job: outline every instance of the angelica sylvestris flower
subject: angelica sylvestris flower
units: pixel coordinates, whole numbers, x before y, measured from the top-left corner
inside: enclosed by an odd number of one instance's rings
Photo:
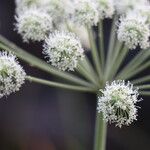
[[[74,22],[79,24],[80,25],[90,25],[88,26],[96,25],[98,21],[98,13],[96,3],[92,0],[76,0],[76,2],[75,0],[73,4],[74,6],[74,11],[72,15],[72,18]]]
[[[128,13],[128,11],[132,11],[135,7],[136,5],[140,5],[144,3],[145,3],[146,0],[114,0],[115,4],[115,7],[117,11],[117,13],[121,14]]]
[[[118,36],[118,40],[122,42],[125,42],[125,44],[128,48],[133,49],[134,49],[138,46],[139,46],[143,49],[145,49],[149,47],[149,42],[150,32],[148,24],[146,24],[146,18],[143,17],[143,16],[131,13],[132,14],[128,14],[127,17],[122,17],[118,26],[118,33],[117,31]]]
[[[78,38],[72,33],[68,33],[55,31],[55,33],[51,34],[50,35],[45,41],[44,47],[44,51],[43,52],[49,60],[48,62],[50,62],[52,66],[56,67],[61,70],[63,71],[67,70],[69,71],[73,71],[77,66],[79,60],[83,58],[84,55],[83,54],[84,51],[83,50],[80,42]]]
[[[9,53],[5,52],[0,52],[0,98],[2,98],[4,96],[10,95],[12,93],[18,91],[24,82],[26,74],[23,69],[19,64],[18,61],[17,61],[15,56]]]
[[[116,126],[122,127],[122,125],[129,125],[135,120],[137,120],[137,108],[136,103],[140,101],[138,98],[138,90],[133,88],[133,86],[130,82],[126,83],[124,82],[126,81],[118,80],[117,81],[113,81],[111,84],[107,83],[105,89],[100,91],[102,92],[102,96],[99,97],[98,102],[98,111],[103,113],[104,120],[107,122],[116,124]]]
[[[48,35],[52,28],[52,20],[50,16],[46,13],[40,11],[36,9],[30,9],[30,10],[23,12],[25,13],[20,15],[16,18],[17,22],[16,24],[16,28],[18,32],[18,33],[22,35],[24,41],[27,42],[30,40],[36,41],[40,41],[44,40],[47,35]]]
[[[115,10],[114,8],[114,4],[113,0],[96,0],[98,7],[99,15],[100,19],[108,18],[112,18],[113,15]]]
[[[24,11],[29,9],[31,7],[40,7],[41,3],[40,5],[41,1],[42,0],[17,0],[15,1],[16,3],[16,10],[17,14],[23,13]]]
[[[137,13],[138,15],[138,13],[145,18],[146,18],[146,22],[150,25],[150,2],[147,2],[142,5],[137,5],[134,10],[134,13]]]

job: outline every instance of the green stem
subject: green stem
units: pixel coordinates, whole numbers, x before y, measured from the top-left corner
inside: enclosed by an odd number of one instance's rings
[[[140,93],[139,91],[140,95],[146,96],[150,96],[150,91],[140,91]]]
[[[121,58],[118,57],[120,52],[123,45],[123,44],[118,41],[117,41],[116,45],[114,49],[115,49],[113,56],[112,54],[112,59],[110,60],[112,60],[108,67],[106,68],[105,75],[105,79],[108,79],[113,78],[111,76],[113,73],[114,72],[113,69],[116,65],[116,62],[119,60],[116,60]],[[121,59],[120,62],[122,61]]]
[[[27,80],[31,82],[33,82],[45,85],[52,87],[55,87],[64,89],[78,91],[82,92],[86,92],[95,93],[95,90],[94,89],[80,86],[75,86],[67,84],[60,83],[46,80],[30,76],[27,76],[26,79]]]
[[[117,60],[114,62],[114,64],[111,69],[112,70],[109,75],[110,79],[113,79],[116,74],[118,71],[120,67],[124,60],[124,59],[126,56],[128,52],[128,50],[125,46],[120,53]]]
[[[131,84],[137,85],[135,84],[140,84],[145,82],[149,82],[150,80],[150,75],[137,79],[130,81],[133,83]]]
[[[143,63],[146,59],[150,57],[150,50],[142,50],[142,52],[141,50],[139,54],[136,55],[138,56],[135,56],[131,62],[128,62],[130,63],[126,65],[124,69],[120,72],[118,76],[121,76],[130,72],[134,72],[135,68],[136,68]]]
[[[100,61],[97,48],[93,35],[92,29],[87,28],[89,39],[91,47],[92,50],[91,50],[94,63],[98,74],[101,79],[102,76],[102,72],[101,68]]]
[[[94,146],[94,150],[105,150],[106,148],[106,138],[107,130],[107,126],[104,120],[103,121],[103,117],[102,113],[98,113],[97,111],[96,116],[95,131],[95,135]]]
[[[103,32],[104,32],[103,27],[103,23],[102,19],[99,23],[99,43],[100,47],[99,45],[100,53],[101,63],[102,69],[104,66],[105,60],[104,47],[104,36]]]
[[[51,66],[45,62],[34,56],[22,49],[17,46],[13,43],[9,41],[0,35],[0,41],[3,43],[0,43],[0,48],[15,53],[15,55],[24,61],[28,63],[32,66],[34,66],[38,68],[51,74],[64,79],[68,81],[70,81],[77,84],[82,85],[89,87],[94,86],[89,83],[69,73],[60,71]]]
[[[148,84],[149,85],[144,85],[136,86],[141,90],[146,90],[144,89],[149,90],[150,89],[150,85]]]
[[[147,68],[150,67],[150,61],[149,61],[144,64],[140,66],[133,71],[128,73],[127,75],[127,73],[123,75],[120,75],[120,74],[115,78],[120,79],[124,79],[124,80],[128,79],[141,72]]]
[[[116,39],[116,22],[118,18],[118,16],[115,16],[113,20],[111,30],[109,42],[108,52],[107,52],[106,67],[105,68],[109,67],[111,60],[114,48]]]

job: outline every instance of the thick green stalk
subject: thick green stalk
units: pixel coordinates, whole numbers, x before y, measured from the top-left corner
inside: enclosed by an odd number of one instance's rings
[[[22,49],[17,46],[13,43],[4,38],[5,37],[0,36],[0,42],[3,42],[1,43],[0,44],[0,48],[15,53],[15,55],[24,61],[28,63],[32,66],[36,67],[51,74],[64,79],[68,81],[70,81],[77,84],[82,85],[89,87],[94,86],[89,83],[69,73],[63,72],[56,69],[45,62],[34,56]]]
[[[77,91],[84,92],[88,92],[95,93],[95,89],[85,87],[81,86],[75,86],[67,84],[61,83],[50,81],[43,79],[38,78],[30,76],[27,76],[26,79],[27,80],[31,82],[33,82],[45,85],[52,87],[55,87],[64,89]]]
[[[91,49],[93,60],[98,74],[101,79],[102,77],[102,72],[101,68],[100,61],[97,48],[94,38],[93,34],[92,29],[87,28],[89,38]]]
[[[105,55],[104,42],[104,35],[103,31],[104,33],[103,26],[103,22],[104,21],[100,20],[99,25],[99,44],[100,56],[102,69],[103,69],[105,61]]]
[[[105,150],[106,148],[106,138],[107,130],[107,126],[104,120],[103,121],[103,117],[102,113],[98,113],[97,111],[96,116],[95,131],[94,147],[94,150]]]

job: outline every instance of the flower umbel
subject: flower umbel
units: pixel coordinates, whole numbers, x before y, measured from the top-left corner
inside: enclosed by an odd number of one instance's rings
[[[96,25],[98,21],[98,13],[97,9],[96,4],[94,1],[90,0],[79,0],[77,1],[76,1],[73,3],[74,7],[74,13],[72,14],[72,18],[74,22],[79,24],[80,25],[90,25],[88,26]]]
[[[18,61],[17,61],[15,56],[9,53],[9,54],[6,52],[0,52],[0,98],[2,98],[4,96],[10,95],[10,94],[19,90],[21,86],[24,82],[26,74],[22,67],[19,65]]]
[[[113,0],[96,0],[96,1],[98,5],[98,10],[100,19],[108,18],[112,18],[113,15],[115,11],[114,7],[114,3]]]
[[[118,40],[122,42],[125,42],[125,44],[128,48],[133,49],[134,49],[138,46],[139,46],[143,49],[145,49],[149,47],[150,46],[149,43],[150,32],[148,24],[146,24],[146,18],[143,17],[143,16],[131,13],[132,14],[128,14],[126,17],[122,17],[118,26]]]
[[[44,49],[43,53],[44,53],[49,60],[48,62],[50,62],[52,66],[56,67],[61,70],[66,71],[64,70],[73,71],[77,67],[78,61],[84,57],[83,53],[84,51],[78,38],[72,33],[68,33],[55,31],[54,33],[49,35],[49,37],[45,40]]]
[[[130,82],[126,83],[122,80],[116,80],[118,81],[113,81],[111,84],[107,83],[105,89],[100,91],[102,92],[102,96],[99,97],[98,102],[98,111],[103,113],[104,120],[107,122],[114,123],[116,124],[116,126],[122,127],[122,125],[128,125],[132,123],[133,121],[137,119],[137,108],[136,103],[140,101],[138,98],[138,90],[133,88],[133,86]]]
[[[17,20],[16,27],[18,31],[18,33],[22,35],[24,41],[27,42],[30,40],[35,41],[40,41],[44,40],[51,30],[52,28],[52,20],[50,16],[46,13],[40,11],[36,9],[30,9],[30,10],[23,12],[25,13],[20,15],[15,19]]]

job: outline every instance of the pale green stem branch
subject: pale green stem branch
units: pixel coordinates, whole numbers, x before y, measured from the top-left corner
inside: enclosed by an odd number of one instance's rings
[[[98,86],[98,83],[97,82],[90,72],[88,72],[80,63],[77,68],[77,71],[84,77],[95,85]]]
[[[107,67],[109,67],[111,60],[114,48],[116,39],[116,22],[118,18],[119,17],[115,16],[112,23],[111,31],[110,35],[109,44],[107,55],[106,64],[105,68],[107,69]]]
[[[97,48],[94,38],[93,34],[92,29],[87,28],[88,32],[89,40],[90,42],[92,55],[93,59],[97,72],[100,78],[101,77],[102,79],[102,72],[101,68],[100,61]]]
[[[145,82],[149,82],[150,80],[150,75],[147,76],[130,81],[133,83],[131,84],[137,85],[135,84],[140,84]]]
[[[146,96],[150,96],[150,91],[140,91],[140,93],[139,91],[140,95]]]
[[[139,67],[137,68],[133,71],[127,74],[127,73],[123,75],[119,75],[115,78],[120,79],[128,79],[141,72],[147,68],[150,67],[150,61],[147,62]]]
[[[114,54],[112,55],[111,62],[109,65],[110,66],[107,66],[105,73],[105,80],[110,79],[112,74],[113,74],[114,70],[113,72],[113,66],[116,66],[116,62],[119,60],[116,60],[121,58],[118,57],[120,52],[123,45],[123,43],[120,43],[118,40],[114,49]]]
[[[115,63],[114,61],[114,64],[111,69],[113,71],[110,72],[109,79],[113,79],[116,74],[118,71],[126,56],[128,52],[128,48],[124,47],[120,53],[118,57],[118,59],[116,59]]]
[[[55,87],[64,89],[78,91],[82,92],[86,92],[95,93],[95,90],[94,89],[80,86],[75,86],[67,84],[60,83],[46,80],[30,76],[27,76],[26,79],[27,80],[31,82],[33,82],[45,85],[52,87]]]
[[[32,66],[36,67],[51,74],[64,79],[68,81],[70,81],[77,84],[82,85],[89,87],[94,86],[89,83],[69,73],[63,72],[56,69],[45,62],[34,56],[22,49],[17,46],[13,43],[9,41],[5,38],[0,35],[0,42],[3,42],[1,43],[0,44],[0,48],[4,50],[10,51],[14,53],[15,53],[15,55],[24,61],[28,63]]]
[[[100,56],[102,69],[103,69],[105,61],[105,55],[104,42],[104,35],[103,31],[104,33],[103,26],[103,22],[104,21],[100,20],[99,25],[99,42]]]
[[[146,90],[149,89],[150,89],[150,85],[148,84],[149,85],[144,85],[136,86],[141,90],[145,90],[146,88]]]
[[[136,68],[143,63],[146,59],[150,57],[150,50],[142,50],[138,55],[137,53],[137,57],[136,55],[131,62],[128,62],[130,63],[126,65],[124,69],[120,72],[118,76],[121,76],[130,72],[133,72],[135,69]]]

